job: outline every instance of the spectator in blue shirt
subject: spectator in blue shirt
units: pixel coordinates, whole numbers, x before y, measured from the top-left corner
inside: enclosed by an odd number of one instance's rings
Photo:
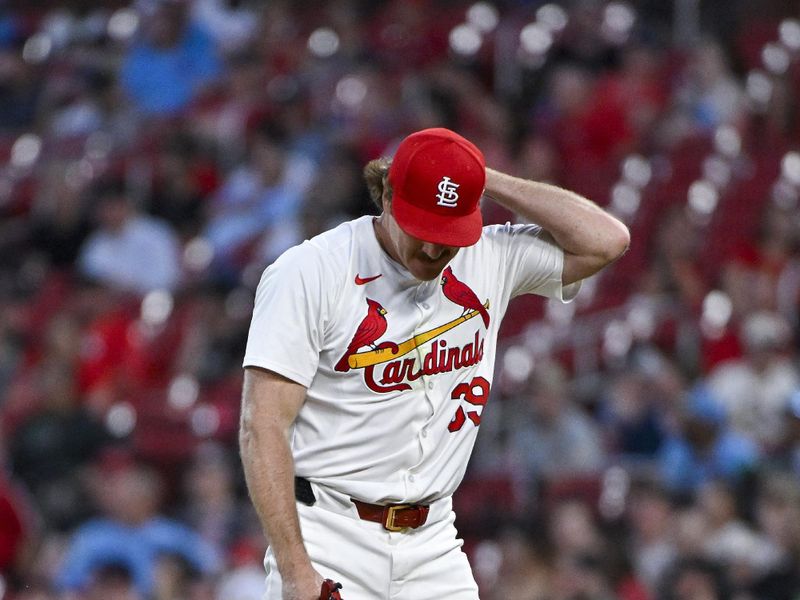
[[[210,202],[210,215],[204,235],[213,247],[218,265],[218,270],[222,273],[234,263],[238,251],[260,237],[265,260],[270,263],[287,248],[302,241],[301,216],[306,192],[317,178],[317,165],[307,158],[290,150],[288,136],[283,128],[271,122],[266,122],[253,132],[246,162],[231,172]]]
[[[199,573],[210,574],[217,572],[222,562],[216,551],[193,530],[183,524],[157,514],[160,501],[160,480],[154,472],[142,465],[126,465],[107,475],[98,487],[100,501],[106,515],[89,521],[75,531],[57,577],[58,588],[67,591],[78,591],[87,588],[97,572],[110,565],[122,565],[129,571],[137,591],[143,596],[148,596],[153,588],[156,565],[163,555],[178,556]]]
[[[753,441],[727,426],[725,413],[705,389],[698,387],[690,392],[685,416],[681,430],[672,436],[663,444],[659,456],[660,470],[667,486],[675,492],[691,492],[701,484],[714,479],[735,480],[753,468],[759,457],[758,447]]]
[[[149,115],[174,115],[188,106],[198,91],[210,83],[221,74],[222,68],[212,38],[204,31],[188,19],[188,3],[183,0],[143,0],[138,3],[142,17],[143,32],[130,48],[125,58],[121,74],[121,83],[124,90],[139,110]]]

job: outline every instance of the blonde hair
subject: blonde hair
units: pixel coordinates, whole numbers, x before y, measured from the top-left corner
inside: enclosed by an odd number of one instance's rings
[[[363,175],[372,201],[376,204],[379,209],[383,209],[382,197],[385,188],[391,200],[391,187],[388,182],[388,174],[391,163],[391,159],[386,157],[382,157],[368,162],[363,171]]]

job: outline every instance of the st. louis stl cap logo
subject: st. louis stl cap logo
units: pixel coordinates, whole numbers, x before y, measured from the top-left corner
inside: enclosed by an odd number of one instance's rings
[[[460,185],[451,181],[449,177],[444,176],[437,186],[440,193],[436,195],[438,199],[437,205],[453,208],[456,207],[459,196],[456,190]]]

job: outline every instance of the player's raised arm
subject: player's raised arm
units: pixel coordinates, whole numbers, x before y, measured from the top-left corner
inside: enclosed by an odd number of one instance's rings
[[[245,370],[240,432],[240,449],[248,490],[273,550],[283,581],[283,600],[314,600],[318,597],[323,578],[314,570],[303,542],[296,507],[294,485],[294,466],[287,435],[306,396],[306,387],[266,370],[249,368]]]
[[[628,229],[624,224],[589,200],[575,193],[553,185],[518,178],[487,168],[485,194],[512,211],[549,232],[565,253],[562,283],[567,285],[590,276],[615,260],[627,250],[630,240]]]

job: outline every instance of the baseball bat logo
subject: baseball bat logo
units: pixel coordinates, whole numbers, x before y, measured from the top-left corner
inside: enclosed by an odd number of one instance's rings
[[[367,298],[367,313],[358,325],[347,348],[334,367],[336,371],[344,373],[354,369],[362,370],[364,381],[368,388],[377,393],[384,393],[411,389],[410,383],[425,375],[429,376],[461,369],[477,364],[483,359],[485,338],[476,330],[472,340],[462,344],[450,346],[445,339],[436,339],[476,317],[480,317],[486,330],[490,325],[489,300],[481,303],[477,295],[468,285],[457,278],[449,265],[442,274],[440,282],[444,296],[462,309],[460,316],[429,330],[417,333],[402,342],[378,341],[386,334],[388,327],[386,316],[388,312],[378,301]],[[405,357],[427,342],[434,342],[424,357]]]

